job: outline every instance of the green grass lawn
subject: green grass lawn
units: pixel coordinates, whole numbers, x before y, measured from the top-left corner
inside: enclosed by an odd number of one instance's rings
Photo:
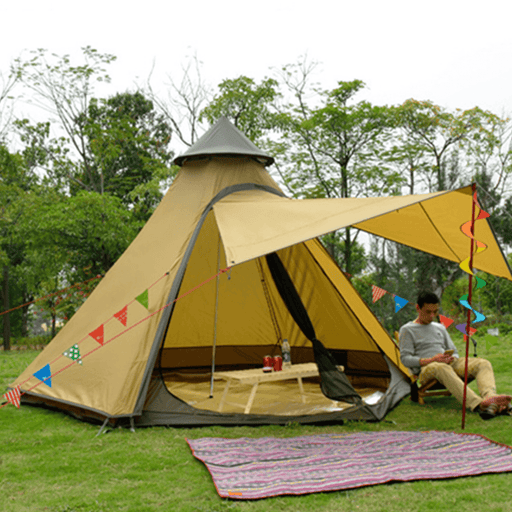
[[[0,410],[0,512],[42,511],[54,512],[147,511],[310,511],[436,511],[512,511],[512,474],[484,475],[476,477],[382,485],[347,491],[282,497],[253,501],[233,501],[219,498],[207,469],[193,457],[185,440],[203,437],[285,437],[324,433],[393,430],[437,430],[461,432],[461,407],[452,397],[430,398],[425,406],[419,406],[406,398],[380,423],[347,422],[343,425],[327,426],[304,426],[293,424],[288,426],[179,428],[159,428],[138,429],[135,433],[119,429],[96,437],[99,427],[84,423],[60,413],[24,406],[18,410],[10,404]],[[487,357],[494,365],[499,392],[512,392],[512,336],[499,339],[490,337],[480,343],[479,356]],[[465,432],[481,434],[497,442],[512,445],[512,417],[500,417],[484,422],[477,414],[467,413]],[[0,394],[36,355],[36,351],[0,353]],[[461,340],[455,335],[456,344],[462,349]]]

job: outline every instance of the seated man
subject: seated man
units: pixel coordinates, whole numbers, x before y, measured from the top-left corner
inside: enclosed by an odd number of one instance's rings
[[[419,376],[419,382],[424,383],[434,378],[444,385],[459,402],[463,401],[465,358],[459,358],[457,350],[446,329],[443,325],[433,321],[439,311],[439,299],[435,294],[428,292],[421,292],[418,298],[416,306],[418,317],[413,321],[402,326],[399,333],[401,360],[403,364],[409,368],[412,373]],[[483,419],[489,419],[499,414],[512,414],[511,395],[497,395],[492,365],[486,360],[479,358],[468,358],[468,375],[474,376],[481,397],[468,387],[466,394],[466,403],[468,408],[479,413]]]

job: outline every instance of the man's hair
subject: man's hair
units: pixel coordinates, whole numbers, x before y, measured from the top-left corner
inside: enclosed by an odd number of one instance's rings
[[[439,304],[440,302],[439,298],[438,297],[435,293],[427,291],[422,291],[419,295],[417,301],[418,306],[421,308],[423,307],[425,303],[430,304]]]

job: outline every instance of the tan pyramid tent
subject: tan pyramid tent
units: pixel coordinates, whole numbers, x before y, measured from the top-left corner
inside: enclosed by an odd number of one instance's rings
[[[224,117],[176,162],[182,169],[156,211],[122,257],[113,266],[83,306],[11,387],[21,385],[22,402],[65,410],[83,419],[115,424],[156,425],[244,424],[337,421],[347,418],[379,420],[409,391],[406,368],[401,365],[395,344],[315,237],[349,225],[460,263],[468,256],[469,240],[458,229],[471,213],[471,188],[413,196],[359,199],[294,200],[286,198],[264,167],[274,160],[256,147]],[[278,354],[282,338],[290,340],[293,364],[318,363],[321,376],[304,378],[304,393],[297,393],[297,380],[261,384],[250,412],[242,412],[252,386],[235,387],[219,413],[225,382],[211,379],[212,373],[260,368],[265,354]],[[512,275],[486,219],[478,222],[475,235],[489,247],[475,258],[474,267],[511,280]],[[283,274],[301,303],[295,313],[275,274]],[[344,367],[342,372],[332,366],[319,363],[326,358]],[[329,351],[328,357],[318,351],[317,337]],[[325,391],[333,381],[336,392]]]

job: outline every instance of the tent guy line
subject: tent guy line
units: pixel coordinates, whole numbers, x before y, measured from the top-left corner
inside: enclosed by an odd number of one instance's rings
[[[7,314],[21,308],[59,294],[61,294],[66,291],[76,287],[80,287],[80,286],[96,279],[101,279],[103,276],[99,274],[85,281],[78,283],[76,283],[68,287],[49,294],[33,300],[29,302],[22,304],[8,310],[0,312],[0,316]]]
[[[82,359],[92,354],[106,345],[125,334],[127,332],[139,325],[178,301],[184,298],[198,289],[207,284],[221,275],[231,270],[231,267],[226,267],[213,276],[209,278],[160,308],[111,338],[80,357]],[[20,397],[33,390],[47,381],[51,381],[51,379],[76,364],[77,364],[77,360],[73,360],[72,362],[41,380],[29,389],[23,392],[20,391]],[[62,353],[53,361],[45,366],[50,367],[63,357],[65,357]],[[8,399],[8,392],[4,396],[8,401],[0,405],[0,409],[4,407],[9,403],[13,403]],[[33,375],[17,386],[20,387],[31,379],[35,375]],[[148,289],[157,284],[167,273],[152,284]],[[87,339],[89,335],[80,340],[77,344],[81,343]],[[115,317],[111,317],[101,325],[103,325],[107,323]],[[134,299],[124,307],[126,307],[136,301],[136,299]]]

